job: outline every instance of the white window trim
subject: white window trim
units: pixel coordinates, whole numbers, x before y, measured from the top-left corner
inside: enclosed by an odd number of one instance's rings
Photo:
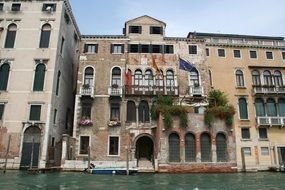
[[[240,130],[241,128],[240,133],[240,137],[241,141],[251,141],[251,134],[250,127],[248,126],[240,126]],[[244,129],[245,128],[249,129],[249,134],[250,138],[243,138],[242,135],[242,129]]]
[[[235,83],[235,87],[238,88],[246,88],[246,83],[244,71],[242,68],[236,68],[234,71]],[[237,80],[236,73],[238,70],[242,71],[243,75],[243,81],[244,85],[242,86],[238,86],[237,84]]]
[[[198,45],[192,44],[188,44],[188,54],[191,55],[198,55]],[[196,46],[196,54],[190,54],[190,46]]]
[[[248,157],[252,156],[252,148],[250,147],[242,147],[243,152],[244,156]],[[250,155],[246,154],[245,154],[244,150],[245,148],[250,150]]]
[[[265,146],[261,146],[260,149],[260,155],[263,156],[270,156],[270,147]],[[262,148],[267,148],[268,150],[268,154],[262,154]]]
[[[268,140],[268,129],[265,127],[259,127],[258,130],[258,137],[260,141],[267,141]],[[267,138],[261,138],[260,136],[259,129],[262,128],[266,129],[267,137]]]
[[[44,119],[42,118],[43,116],[42,112],[43,114],[43,108],[44,102],[28,102],[29,106],[28,107],[28,111],[27,115],[28,113],[27,121],[34,122],[40,122]],[[39,121],[35,120],[30,120],[31,105],[32,107],[34,105],[40,105],[41,106],[40,119]]]
[[[217,51],[217,57],[222,58],[226,58],[227,57],[226,50],[224,48],[218,48]],[[220,56],[219,55],[219,50],[221,50],[219,49],[224,50],[225,57],[224,55],[224,57]]]
[[[82,134],[80,135],[79,136],[78,150],[78,155],[83,156],[88,156],[88,152],[87,154],[80,154],[81,138],[82,136],[86,136],[89,137],[89,146],[91,150],[91,136],[90,135],[86,135]]]
[[[244,96],[239,96],[237,100],[238,100],[237,103],[238,107],[237,111],[238,109],[238,116],[239,120],[244,121],[249,121],[249,109],[248,102],[248,98]],[[247,108],[247,112],[248,118],[246,119],[241,119],[240,116],[239,102],[239,98],[240,99],[243,98],[246,100]],[[247,127],[242,127],[245,128]]]
[[[86,65],[88,66],[85,66],[83,70],[82,79],[81,86],[84,84],[85,80],[85,70],[89,67],[93,68],[93,86],[91,87],[95,87],[95,84],[96,80],[95,82],[96,71],[94,67],[95,66],[90,65]]]
[[[85,50],[85,45],[95,45],[96,46],[97,44],[97,54],[98,52],[98,45],[99,47],[98,43],[85,43],[84,46],[84,52]],[[96,50],[95,48],[95,52],[87,52],[89,51],[83,53],[88,54],[96,54]]]
[[[242,59],[242,54],[241,50],[237,49],[233,49],[233,58],[238,59]],[[235,57],[234,52],[235,51],[239,51],[240,53],[240,57]]]
[[[46,74],[47,76],[48,66],[47,68],[48,59],[34,59],[35,63],[33,75],[33,78],[31,88],[31,92],[34,93],[43,93],[47,90],[45,88],[46,86],[46,76],[47,78]],[[44,80],[43,89],[42,91],[34,91],[33,88],[34,90],[34,85],[35,75],[36,69],[39,64],[44,64],[45,66],[45,76]]]
[[[258,52],[255,50],[251,50],[247,51],[249,52],[249,58],[253,60],[257,60],[258,58]],[[256,58],[252,58],[250,55],[250,51],[255,51],[256,53]]]
[[[265,51],[265,56],[266,60],[274,60],[274,55],[273,51]],[[272,54],[272,59],[268,59],[267,56],[267,52],[271,52]]]
[[[108,141],[107,156],[110,157],[120,157],[120,136],[118,135],[109,135],[108,137]],[[110,153],[109,147],[110,149],[110,137],[118,137],[118,155],[112,155],[108,154]]]
[[[124,44],[120,43],[112,43],[112,46],[115,47],[115,45],[120,45],[121,49]],[[118,52],[113,52],[114,50],[113,48],[112,53],[112,54],[117,55],[125,54],[123,53],[125,52],[121,53],[123,52],[117,53]],[[123,49],[122,48],[122,50],[123,50]]]

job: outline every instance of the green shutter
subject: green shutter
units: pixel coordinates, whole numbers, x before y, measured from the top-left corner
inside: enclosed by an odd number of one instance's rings
[[[267,115],[270,116],[277,116],[276,108],[275,101],[272,99],[268,99],[267,104]]]
[[[38,64],[36,68],[34,80],[34,84],[33,89],[35,91],[43,91],[44,82],[45,74],[45,65],[43,64]]]
[[[34,121],[40,121],[41,109],[41,105],[31,105],[30,110],[30,116],[29,120]]]
[[[285,99],[280,99],[278,104],[279,110],[279,116],[280,116],[284,117],[285,115]]]
[[[2,120],[4,109],[5,104],[4,106],[4,104],[0,104],[0,120]]]
[[[5,90],[7,89],[7,85],[9,77],[9,72],[10,68],[9,64],[6,63],[4,64],[0,67],[0,90],[6,91]]]
[[[240,98],[239,101],[239,107],[240,119],[248,119],[248,118],[247,103],[245,98]]]
[[[256,115],[257,116],[265,116],[264,103],[262,99],[256,99],[255,103]]]

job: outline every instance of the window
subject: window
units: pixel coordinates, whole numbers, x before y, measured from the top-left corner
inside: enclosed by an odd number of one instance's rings
[[[174,87],[175,86],[174,81],[174,72],[172,70],[168,70],[166,73],[166,86],[169,87]]]
[[[63,54],[64,44],[65,40],[64,37],[62,37],[60,51],[61,56]]]
[[[275,103],[274,99],[271,99],[271,98],[267,100],[266,109],[267,107],[267,116],[277,116],[276,104]]]
[[[161,27],[154,26],[150,26],[150,34],[163,34],[163,28]]]
[[[174,53],[174,49],[173,45],[165,45],[164,48],[164,53],[167,54],[173,54]]]
[[[88,67],[85,69],[84,76],[84,84],[86,89],[91,89],[89,88],[93,87],[93,83],[94,83],[93,79],[94,75],[94,69],[92,67]]]
[[[0,3],[0,11],[3,11],[4,3]]]
[[[115,85],[118,87],[121,86],[121,69],[118,67],[114,67],[112,70],[112,75],[111,84],[112,86]]]
[[[239,106],[239,111],[240,119],[248,119],[248,116],[247,103],[245,98],[239,98],[239,102],[238,100]]]
[[[51,143],[51,147],[53,147],[54,149],[55,145],[55,137],[52,137]]]
[[[178,135],[178,134],[173,133],[169,135],[169,162],[180,162],[180,139]]]
[[[189,45],[189,54],[197,54],[197,46],[195,45]]]
[[[88,151],[90,143],[90,137],[88,136],[80,136],[80,149],[79,154],[88,154]]]
[[[111,53],[116,54],[123,54],[124,52],[124,44],[111,44]]]
[[[270,155],[269,154],[269,148],[267,147],[261,147],[261,155],[266,156]]]
[[[64,17],[65,21],[68,25],[70,22],[70,18],[67,12],[65,10]]]
[[[196,142],[195,135],[194,135],[190,133],[188,133],[187,135],[186,133],[185,140],[185,161],[188,162],[196,162]]]
[[[36,66],[35,74],[34,78],[33,91],[43,91],[44,84],[45,74],[46,68],[45,64],[41,63]]]
[[[272,84],[272,77],[270,71],[266,71],[268,70],[264,71],[263,75],[264,81],[264,85],[271,86]]]
[[[120,121],[120,104],[118,103],[111,103],[110,108],[110,120],[113,121]]]
[[[257,59],[257,52],[253,50],[250,50],[250,58],[253,59]]]
[[[285,52],[282,52],[282,59],[285,60]]]
[[[137,44],[130,44],[129,47],[129,52],[132,53],[139,53],[139,45]]]
[[[41,105],[31,105],[30,108],[30,115],[29,120],[32,121],[40,121],[41,111]]]
[[[210,85],[213,86],[212,75],[212,74],[211,70],[207,71],[209,72],[209,75]]]
[[[273,59],[273,52],[269,51],[266,51],[266,58],[269,59]]]
[[[259,133],[259,138],[262,139],[267,139],[268,138],[267,133],[267,129],[265,128],[260,128],[258,129]]]
[[[57,76],[56,90],[56,95],[58,96],[60,85],[60,81],[61,73],[59,70]]]
[[[153,74],[151,70],[149,69],[145,71],[145,78],[144,83],[145,81],[145,86],[149,87],[146,89],[148,90],[153,90],[151,88],[154,84],[153,78]]]
[[[264,103],[263,99],[259,98],[258,97],[255,101],[256,116],[265,116],[265,110]]]
[[[10,24],[8,27],[6,37],[5,46],[3,47],[8,48],[14,48],[15,38],[16,38],[17,26],[16,24]]]
[[[115,136],[110,136],[109,139],[109,153],[107,153],[111,156],[118,156],[119,154],[119,137]]]
[[[250,128],[241,128],[241,135],[242,139],[250,139]]]
[[[205,133],[203,133],[200,138],[201,138],[200,141],[201,145],[200,143],[201,151],[201,161],[204,162],[211,162],[211,156],[212,158],[211,149],[212,149],[211,144],[211,138],[209,134]]]
[[[91,114],[92,104],[91,102],[83,102],[82,105],[82,110],[81,114],[82,118],[90,119],[91,118]]]
[[[44,3],[42,9],[43,12],[55,12],[56,10],[56,4],[54,3]]]
[[[226,162],[227,160],[227,145],[226,136],[224,134],[220,133],[218,133],[216,137],[216,144],[217,160],[219,162]]]
[[[244,79],[243,72],[241,70],[237,70],[236,73],[236,83],[237,87],[244,87]]]
[[[251,148],[249,147],[244,147],[242,148],[244,156],[251,156]]]
[[[199,85],[199,76],[198,72],[194,67],[190,73],[190,86],[193,86],[198,87]]]
[[[209,56],[210,52],[209,53],[209,48],[206,48],[206,56]]]
[[[54,109],[54,113],[53,124],[56,124],[57,114],[57,109]]]
[[[274,74],[274,83],[276,87],[282,87],[283,86],[283,82],[282,75],[280,71],[275,71]]]
[[[134,82],[135,86],[141,86],[142,84],[142,80],[143,82],[142,77],[142,71],[140,70],[136,70],[134,74]],[[135,89],[138,90],[138,89],[139,88]]]
[[[162,53],[162,46],[160,45],[151,45],[151,53]]]
[[[7,90],[8,78],[9,80],[10,65],[7,63],[5,63],[1,65],[0,70],[0,91],[5,91]]]
[[[98,44],[85,44],[84,49],[84,53],[98,53]]]
[[[11,9],[11,11],[16,11],[14,12],[19,11],[20,11],[21,4],[19,3],[13,3]]]
[[[141,50],[140,52],[143,53],[149,53],[150,51],[150,45],[142,45],[140,46]]]
[[[50,37],[51,31],[51,26],[48,24],[44,24],[42,27],[41,32],[40,43],[39,47],[42,48],[48,48],[49,46]]]
[[[225,49],[218,49],[218,56],[221,57],[225,57]]]
[[[259,71],[255,70],[253,71],[252,72],[252,77],[253,85],[260,86],[261,84],[260,75]]]
[[[129,33],[137,33],[135,34],[141,33],[142,29],[142,27],[140,26],[129,26]]]
[[[127,121],[130,122],[136,122],[136,106],[134,102],[132,101],[128,101],[127,104]]]
[[[0,122],[2,120],[5,106],[5,104],[1,103],[0,104]]]
[[[278,102],[279,112],[279,116],[284,117],[285,115],[285,99],[284,98],[280,98]]]
[[[139,116],[139,122],[146,123],[144,122],[149,122],[149,107],[147,102],[143,100],[144,101],[141,101],[138,108]]]
[[[241,54],[240,50],[233,50],[234,56],[236,58],[241,58]]]

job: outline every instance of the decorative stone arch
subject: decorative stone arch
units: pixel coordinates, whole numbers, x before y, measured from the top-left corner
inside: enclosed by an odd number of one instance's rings
[[[150,161],[153,161],[154,159],[155,148],[154,144],[155,144],[154,138],[151,134],[145,133],[139,135],[134,139],[135,153],[135,157],[138,161],[142,159],[146,159]]]

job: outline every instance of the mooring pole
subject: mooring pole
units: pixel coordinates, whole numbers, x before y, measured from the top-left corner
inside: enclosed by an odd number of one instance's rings
[[[90,171],[90,146],[88,146],[88,162],[87,171]]]
[[[241,152],[242,164],[242,171],[245,172],[246,172],[246,166],[245,159],[244,148],[241,148]]]
[[[129,175],[129,150],[128,146],[125,147],[126,151],[126,175]]]
[[[8,157],[10,147],[11,135],[9,135],[8,144],[5,158],[4,169],[3,173],[5,174],[6,172]]]
[[[33,161],[34,149],[34,139],[33,137],[32,144],[31,157],[30,165],[30,169],[32,169],[33,165]]]

